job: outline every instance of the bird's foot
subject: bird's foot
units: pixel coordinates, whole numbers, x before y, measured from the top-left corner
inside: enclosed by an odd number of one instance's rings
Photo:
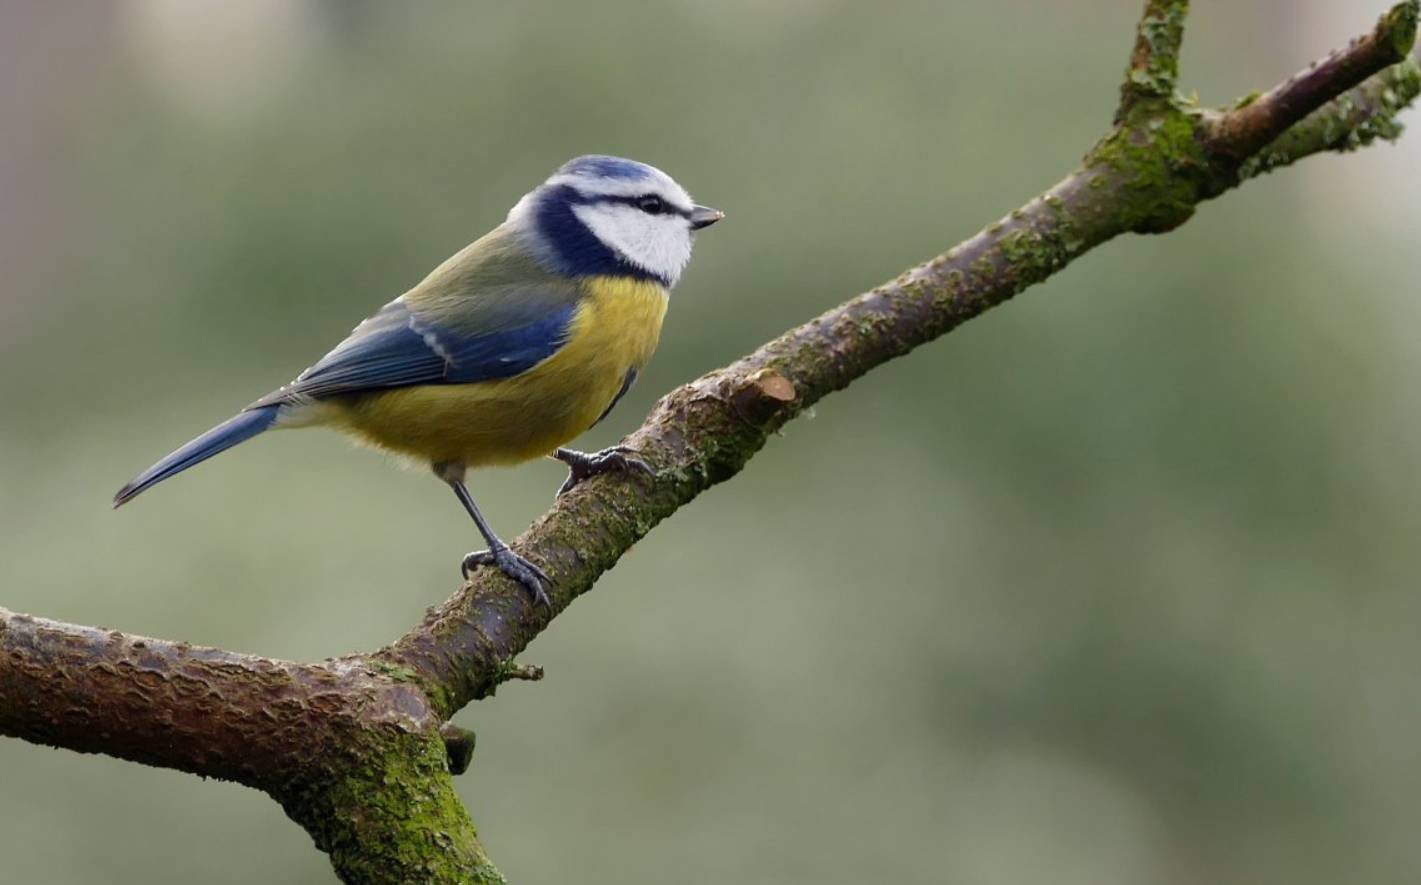
[[[648,463],[636,456],[638,452],[630,447],[619,445],[593,453],[586,453],[561,447],[552,452],[552,457],[569,465],[569,475],[557,492],[558,498],[584,480],[603,473],[614,471],[628,472],[635,471],[643,473],[649,477],[654,477],[654,472]]]
[[[552,605],[545,588],[551,584],[551,580],[543,570],[505,545],[491,549],[472,552],[466,555],[460,565],[465,580],[477,566],[494,564],[506,575],[523,585],[530,593],[536,605],[541,605],[552,611]]]

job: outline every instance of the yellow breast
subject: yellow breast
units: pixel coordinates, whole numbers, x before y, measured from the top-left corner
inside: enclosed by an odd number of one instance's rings
[[[667,305],[667,291],[658,283],[618,277],[590,277],[584,284],[587,294],[573,318],[567,343],[556,353],[524,373],[508,378],[465,384],[416,386],[362,395],[345,400],[334,422],[367,444],[432,463],[459,460],[471,467],[492,464],[512,464],[545,455],[587,430],[610,405],[623,385],[628,370],[642,370],[655,348]]]

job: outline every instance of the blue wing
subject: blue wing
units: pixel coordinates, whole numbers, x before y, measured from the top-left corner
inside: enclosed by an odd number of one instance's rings
[[[517,326],[477,333],[455,330],[417,312],[402,300],[395,300],[360,325],[351,336],[291,383],[252,404],[250,408],[302,398],[318,399],[376,389],[416,385],[469,383],[512,376],[527,370],[555,353],[566,342],[577,305],[570,302]]]
[[[365,320],[342,343],[289,384],[253,403],[249,408],[404,386],[470,383],[513,376],[527,370],[557,352],[565,344],[584,292],[578,282],[543,268],[504,224],[465,248],[438,267],[410,291]]]

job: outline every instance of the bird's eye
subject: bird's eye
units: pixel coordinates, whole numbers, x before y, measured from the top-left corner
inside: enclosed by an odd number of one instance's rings
[[[663,201],[657,196],[649,195],[638,199],[636,203],[637,208],[646,213],[652,215],[658,215],[663,213],[666,207]]]

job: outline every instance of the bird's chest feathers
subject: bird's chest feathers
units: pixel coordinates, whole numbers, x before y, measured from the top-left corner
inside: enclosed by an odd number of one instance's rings
[[[623,277],[600,276],[591,278],[584,284],[589,296],[582,302],[572,322],[566,345],[531,373],[590,372],[599,376],[599,385],[611,385],[608,402],[620,387],[627,370],[644,368],[656,346],[667,305],[667,294],[663,287],[654,282]],[[611,379],[601,379],[602,373],[611,373]]]
[[[498,382],[489,399],[501,401],[504,425],[521,444],[512,447],[520,452],[507,460],[519,460],[542,455],[582,434],[606,412],[627,381],[628,370],[639,371],[647,364],[656,346],[667,305],[667,291],[657,283],[618,277],[593,277],[586,282],[587,293],[571,323],[566,344],[553,355],[525,373]],[[483,416],[470,415],[471,420],[481,424]]]

